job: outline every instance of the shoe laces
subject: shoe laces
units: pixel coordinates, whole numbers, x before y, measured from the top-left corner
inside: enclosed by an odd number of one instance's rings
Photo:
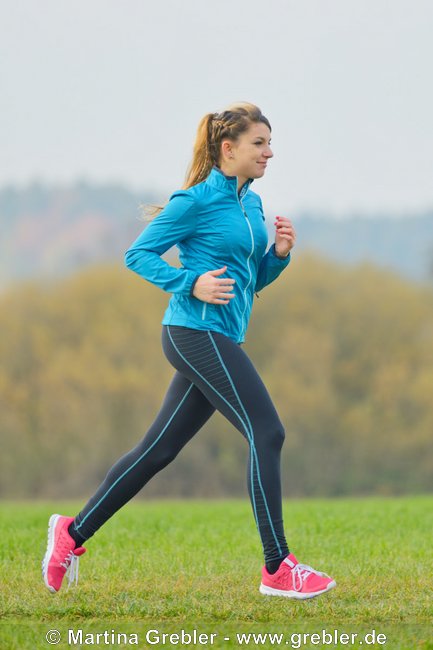
[[[78,584],[79,566],[79,555],[76,555],[72,549],[63,562],[60,563],[61,566],[67,570],[65,575],[68,579],[68,589],[73,583]]]
[[[314,569],[310,566],[305,564],[298,563],[292,570],[293,587],[295,591],[301,591],[303,586],[304,580],[306,580],[311,573],[315,573],[319,575],[319,572]]]

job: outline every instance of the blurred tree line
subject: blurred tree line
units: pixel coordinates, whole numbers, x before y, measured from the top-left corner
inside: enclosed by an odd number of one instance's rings
[[[263,377],[287,431],[281,462],[285,496],[424,493],[433,489],[433,293],[430,287],[414,284],[369,265],[347,268],[305,253],[296,256],[284,274],[256,298],[245,348]],[[3,448],[0,460],[0,495],[5,498],[54,497],[86,498],[102,479],[113,462],[141,439],[158,411],[174,371],[165,358],[160,345],[161,321],[169,296],[119,266],[97,266],[56,283],[23,284],[0,296],[0,430]],[[246,496],[247,444],[241,435],[217,412],[174,461],[144,488],[142,496]]]
[[[47,279],[64,277],[88,265],[113,263],[118,259],[119,250],[126,249],[143,228],[141,204],[165,202],[173,191],[157,193],[149,189],[136,192],[119,183],[98,184],[81,179],[69,185],[49,185],[37,181],[22,187],[14,185],[0,186],[0,291],[12,283],[37,277]],[[367,260],[416,281],[429,282],[433,277],[433,208],[428,208],[414,213],[399,214],[348,213],[341,219],[330,213],[303,211],[295,218],[297,237],[297,255],[307,250],[328,251],[334,260],[344,264],[356,264]],[[275,236],[270,213],[267,222],[270,237]],[[407,238],[407,224],[410,223],[410,239]],[[404,248],[404,256],[395,254]]]

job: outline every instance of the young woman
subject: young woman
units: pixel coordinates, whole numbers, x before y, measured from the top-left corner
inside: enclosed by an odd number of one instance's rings
[[[136,494],[157,472],[170,463],[217,409],[241,432],[249,446],[247,481],[253,512],[263,549],[265,564],[262,570],[261,593],[300,599],[310,598],[330,590],[336,583],[327,575],[299,562],[287,546],[283,527],[280,470],[280,454],[284,438],[284,429],[265,386],[241,345],[244,341],[255,293],[274,281],[290,262],[290,253],[295,241],[295,233],[289,218],[276,217],[275,241],[266,253],[267,233],[261,199],[250,187],[253,181],[262,177],[273,154],[270,147],[271,126],[258,107],[248,103],[237,103],[220,113],[209,113],[200,120],[192,160],[183,189],[173,193],[168,202],[126,252],[126,266],[172,295],[162,321],[162,344],[164,352],[175,372],[160,411],[143,440],[112,467],[95,494],[76,517],[52,515],[49,522],[47,551],[43,561],[43,578],[50,592],[57,592],[67,571],[71,582],[76,576],[78,557],[85,552],[83,545],[112,515]],[[179,247],[181,267],[176,269],[160,257],[175,244]]]

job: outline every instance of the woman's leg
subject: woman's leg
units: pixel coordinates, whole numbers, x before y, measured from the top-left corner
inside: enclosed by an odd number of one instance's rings
[[[69,532],[79,546],[90,537],[118,510],[138,492],[153,476],[171,462],[183,447],[199,430],[216,409],[192,382],[177,371],[172,380],[159,413],[143,439],[137,446],[117,461],[107,474],[106,478],[69,527]]]
[[[177,326],[163,326],[163,350],[172,365],[198,387],[212,405],[220,411],[245,437],[249,445],[248,488],[255,518],[263,546],[266,565],[275,569],[289,553],[283,527],[280,470],[280,455],[284,437],[284,429],[266,388],[246,353],[231,339],[219,333],[195,330]]]

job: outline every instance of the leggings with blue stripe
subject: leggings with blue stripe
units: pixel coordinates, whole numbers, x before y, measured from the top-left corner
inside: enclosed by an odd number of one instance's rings
[[[280,472],[280,457],[284,436],[284,429],[266,388],[246,353],[239,344],[223,334],[170,325],[162,328],[162,344],[165,355],[176,370],[159,413],[141,442],[114,465],[94,495],[75,519],[70,529],[74,537],[83,542],[90,537],[121,507],[128,501],[158,472],[170,463],[190,439],[194,436],[217,409],[241,432],[249,446],[247,484],[255,520],[263,547],[266,565],[281,560],[289,553],[283,530]]]

